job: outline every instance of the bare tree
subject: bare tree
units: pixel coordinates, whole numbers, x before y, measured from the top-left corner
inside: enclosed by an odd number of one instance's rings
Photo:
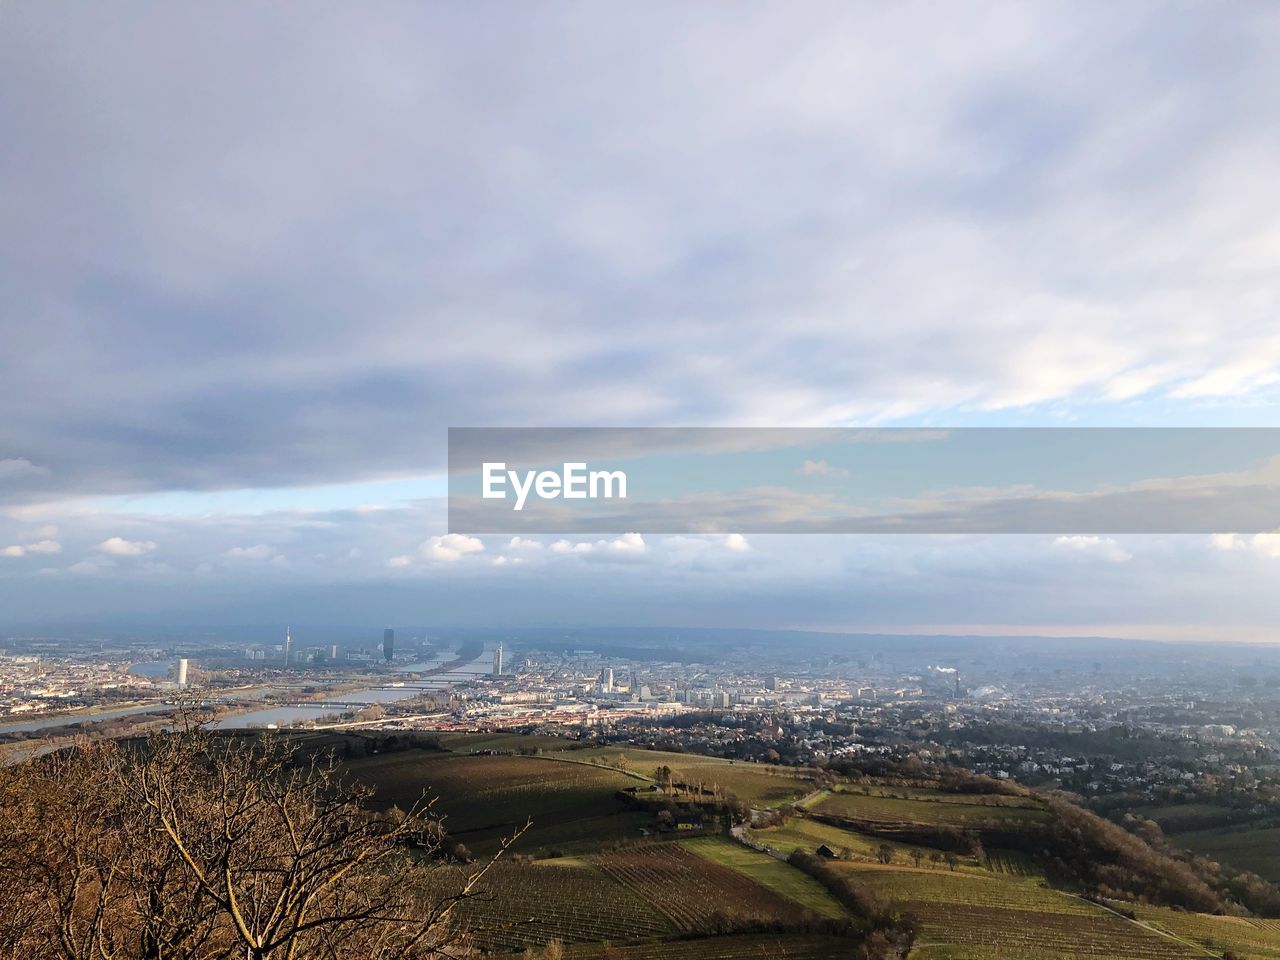
[[[478,892],[485,873],[516,837],[503,844],[498,855],[445,882],[433,867],[445,833],[425,800],[410,811],[373,812],[367,805],[371,790],[344,780],[333,758],[300,754],[276,737],[217,737],[192,724],[179,732],[155,734],[143,744],[92,743],[30,761],[0,772],[0,883],[12,905],[0,915],[0,956],[70,960],[301,960],[399,960],[456,956],[467,948],[464,935],[452,918],[455,906]]]

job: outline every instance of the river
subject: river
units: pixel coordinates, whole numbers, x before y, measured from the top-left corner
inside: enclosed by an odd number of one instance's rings
[[[407,676],[402,687],[376,687],[349,693],[333,694],[334,700],[343,703],[366,705],[391,702],[427,691],[440,690],[454,683],[470,681],[488,673],[493,653],[487,646],[475,660],[419,679]],[[145,713],[165,713],[173,707],[158,700],[121,708],[51,717],[35,717],[29,720],[0,723],[0,734],[25,732],[67,726],[85,721],[94,722]],[[209,727],[220,729],[247,729],[271,725],[284,726],[303,720],[315,720],[340,714],[347,708],[318,707],[275,707],[247,712],[210,723]],[[280,695],[282,691],[265,688],[218,693],[217,700],[230,700],[257,697],[270,692]],[[439,670],[452,661],[438,660],[411,664],[403,669],[403,674],[420,674]]]
[[[367,705],[392,702],[417,695],[425,691],[438,691],[456,683],[471,681],[489,674],[493,651],[486,647],[476,659],[442,672],[438,672],[419,679],[407,678],[402,687],[380,687],[348,693],[334,694],[333,699],[341,703]],[[318,720],[339,715],[350,708],[318,706],[290,706],[269,708],[228,717],[210,724],[212,728],[225,730],[259,728],[271,725],[285,726],[308,720]],[[426,661],[406,666],[402,672],[409,674],[439,670],[449,661]]]

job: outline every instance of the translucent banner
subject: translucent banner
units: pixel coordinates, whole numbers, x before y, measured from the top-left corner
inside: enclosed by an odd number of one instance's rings
[[[1258,533],[1280,529],[1280,428],[976,428],[954,429],[556,428],[454,428],[449,431],[449,531],[475,533]]]

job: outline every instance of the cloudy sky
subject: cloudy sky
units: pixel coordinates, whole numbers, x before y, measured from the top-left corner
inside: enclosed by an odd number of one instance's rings
[[[0,615],[15,621],[145,617],[187,623],[322,619],[429,624],[648,624],[1072,632],[1280,639],[1280,537],[730,537],[475,538],[445,534],[443,466],[449,425],[909,426],[1280,425],[1280,100],[1280,10],[1269,4],[735,4],[195,4],[0,5]]]

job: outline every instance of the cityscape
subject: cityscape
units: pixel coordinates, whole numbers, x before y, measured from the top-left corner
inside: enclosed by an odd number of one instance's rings
[[[261,729],[531,733],[685,749],[749,761],[808,765],[867,755],[953,764],[995,778],[1071,790],[1106,807],[1112,797],[1137,805],[1265,780],[1280,768],[1280,654],[1267,647],[1112,643],[1104,656],[1094,642],[937,638],[912,654],[895,637],[813,637],[804,657],[769,658],[766,635],[699,641],[706,658],[673,657],[675,632],[647,631],[630,640],[602,630],[597,651],[587,630],[550,644],[544,639],[433,638],[428,632],[387,628],[364,642],[308,644],[286,627],[276,643],[171,643],[167,648],[149,640],[8,638],[0,662],[0,741],[13,745],[76,732],[128,734],[164,723],[178,709],[200,709],[220,728]],[[1020,650],[1012,668],[1002,653]]]
[[[1280,960],[1280,4],[1075,0],[521,3],[6,0],[0,12],[0,960]]]

